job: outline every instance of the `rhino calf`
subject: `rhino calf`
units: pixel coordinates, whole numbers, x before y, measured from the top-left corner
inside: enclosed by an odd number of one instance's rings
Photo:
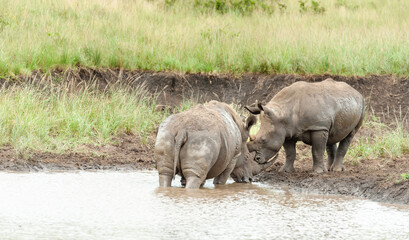
[[[182,179],[186,179],[186,188],[198,188],[203,184],[206,179],[214,178],[214,184],[225,184],[232,171],[236,169],[234,177],[238,180],[245,180],[251,177],[252,170],[244,169],[252,164],[245,164],[247,154],[248,152],[246,144],[249,134],[250,128],[256,123],[257,119],[253,114],[247,119],[245,124],[238,114],[227,104],[215,101],[211,101],[205,105],[199,105],[192,109],[184,112],[172,115],[163,121],[159,127],[155,145],[155,159],[159,176],[159,185],[162,187],[170,187],[172,179],[177,174],[181,175]],[[236,165],[240,163],[240,170],[237,170]]]
[[[286,160],[284,165],[279,171],[294,172],[293,164],[296,156],[296,142],[301,141],[312,146],[313,170],[319,173],[329,170],[334,171],[341,171],[345,170],[342,162],[351,141],[363,122],[365,110],[364,99],[360,93],[344,82],[337,82],[331,79],[316,83],[297,82],[283,89],[274,96],[266,106],[259,104],[255,107],[246,107],[247,110],[254,114],[260,114],[261,127],[254,139],[248,143],[248,151],[256,152],[255,159],[258,163],[262,163],[278,152],[283,145],[286,153]],[[324,164],[324,153],[326,148],[328,155],[328,163],[326,168]]]

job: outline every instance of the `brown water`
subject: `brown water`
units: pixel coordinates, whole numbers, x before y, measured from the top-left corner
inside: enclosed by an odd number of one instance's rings
[[[7,173],[0,173],[0,239],[161,239],[177,238],[182,239],[409,239],[409,206],[391,205],[380,204],[366,200],[331,196],[315,196],[289,192],[276,187],[260,184],[239,184],[233,183],[215,188],[209,180],[204,189],[187,191],[179,186],[168,189],[158,189],[157,172],[79,172],[77,173],[29,173],[25,174]]]

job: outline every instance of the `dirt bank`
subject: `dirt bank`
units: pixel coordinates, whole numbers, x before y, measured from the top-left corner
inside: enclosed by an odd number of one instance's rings
[[[223,75],[184,74],[112,70],[77,69],[65,71],[56,70],[49,74],[35,72],[28,76],[18,76],[11,80],[0,79],[0,84],[9,85],[16,83],[53,86],[61,83],[74,90],[82,86],[90,86],[101,90],[120,84],[128,87],[132,90],[143,84],[152,94],[159,93],[158,103],[166,105],[175,106],[180,104],[184,98],[195,99],[200,102],[214,99],[227,102],[234,102],[243,106],[258,101],[267,101],[282,88],[294,82],[302,80],[311,82],[318,81],[331,77],[339,81],[346,81],[365,96],[368,110],[393,126],[396,118],[402,120],[407,130],[409,126],[405,115],[409,110],[409,78],[399,78],[391,76],[345,77],[340,76],[252,75],[235,76]],[[409,181],[399,181],[401,173],[409,173],[409,155],[393,159],[378,159],[364,160],[358,165],[347,165],[347,171],[340,173],[327,173],[319,175],[311,173],[312,161],[309,147],[302,145],[298,151],[297,160],[295,165],[297,172],[292,174],[278,173],[277,170],[284,162],[282,153],[279,161],[268,171],[260,175],[256,180],[284,186],[296,191],[306,192],[340,194],[364,197],[379,201],[409,204]],[[6,146],[0,147],[0,170],[9,171],[75,170],[117,169],[121,170],[154,169],[154,162],[152,149],[154,141],[154,136],[146,140],[147,144],[143,144],[137,136],[129,135],[122,135],[116,138],[116,143],[100,146],[83,146],[77,151],[60,154],[52,153],[33,152],[17,154],[13,148]]]
[[[0,148],[0,170],[7,171],[59,171],[82,170],[132,170],[155,169],[155,164],[152,149],[154,141],[153,137],[144,140],[144,144],[139,137],[134,135],[127,135],[123,134],[115,138],[112,144],[107,144],[99,146],[84,145],[73,151],[68,151],[65,153],[31,152],[16,153],[15,149],[9,146],[4,146]]]
[[[96,70],[88,68],[81,68],[73,70],[55,70],[50,73],[45,74],[39,71],[26,76],[18,76],[8,80],[0,78],[0,85],[9,85],[17,82],[21,84],[50,85],[59,85],[63,84],[68,88],[76,89],[80,87],[86,86],[102,90],[119,84],[134,89],[143,84],[152,94],[159,93],[158,103],[173,106],[179,105],[184,98],[196,100],[200,102],[212,100],[217,100],[230,103],[234,102],[242,106],[254,103],[257,100],[262,102],[270,99],[284,87],[298,81],[318,82],[330,77],[338,81],[346,82],[355,88],[365,97],[367,109],[386,120],[392,122],[401,112],[404,116],[409,110],[409,77],[399,77],[386,75],[380,76],[350,77],[325,75],[313,75],[309,76],[295,75],[278,75],[246,74],[239,76],[224,74],[217,75],[199,74],[182,74],[167,72],[130,71],[115,69]]]
[[[282,173],[277,171],[285,162],[285,154],[282,152],[277,162],[267,171],[256,177],[255,181],[260,181],[288,188],[293,191],[310,193],[346,195],[366,198],[377,201],[394,203],[409,204],[409,181],[402,181],[401,174],[409,172],[409,156],[402,156],[398,158],[390,159],[380,159],[363,160],[357,165],[345,163],[346,172],[329,172],[321,174],[316,174],[312,172],[312,168],[311,147],[303,145],[298,148],[296,164],[295,165],[296,173]]]

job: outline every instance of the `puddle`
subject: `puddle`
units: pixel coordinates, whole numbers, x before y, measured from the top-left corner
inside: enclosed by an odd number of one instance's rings
[[[210,180],[206,182],[204,189],[187,191],[179,186],[166,189],[158,188],[157,172],[111,172],[27,173],[0,173],[0,233],[1,239],[103,239],[165,239],[174,238],[185,239],[409,239],[409,206],[382,204],[366,200],[334,196],[308,195],[290,192],[270,186],[256,183],[250,184],[237,184],[230,181],[228,185],[215,187]]]

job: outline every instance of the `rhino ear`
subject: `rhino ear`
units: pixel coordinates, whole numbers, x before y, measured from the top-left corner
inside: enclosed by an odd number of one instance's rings
[[[253,115],[250,115],[246,120],[246,126],[247,130],[250,130],[251,127],[257,123],[257,117]]]
[[[252,106],[245,106],[245,109],[249,111],[250,113],[255,114],[260,114],[261,111],[264,111],[264,109],[261,103],[256,103],[256,105],[255,103],[256,107]]]
[[[261,111],[264,111],[264,108],[262,104],[260,103],[258,103],[257,106]]]
[[[276,113],[277,112],[275,112],[271,109],[267,107],[263,107],[265,108],[263,109],[266,116],[267,115],[271,120],[275,121],[279,121],[278,120]]]

